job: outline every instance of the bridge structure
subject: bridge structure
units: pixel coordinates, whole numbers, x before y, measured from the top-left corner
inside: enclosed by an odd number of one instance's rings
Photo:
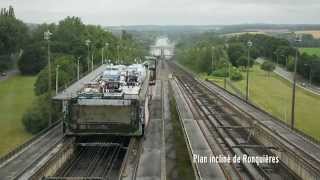
[[[170,45],[168,46],[150,46],[150,51],[152,55],[158,56],[164,58],[169,58],[175,55],[174,54],[175,49],[174,45]]]

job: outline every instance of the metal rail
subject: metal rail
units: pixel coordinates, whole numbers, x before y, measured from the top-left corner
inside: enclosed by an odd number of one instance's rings
[[[68,164],[65,164],[54,176],[50,177],[45,177],[45,179],[109,179],[109,178],[119,174],[120,167],[119,169],[115,166],[122,162],[125,157],[121,155],[123,150],[128,150],[124,147],[127,145],[127,137],[118,137],[112,140],[99,137],[92,141],[88,139],[80,140],[84,142],[79,142],[75,144],[77,149],[76,152],[71,159]],[[98,146],[92,146],[96,144]]]
[[[33,161],[31,165],[23,168],[24,169],[12,178],[13,179],[17,180],[21,178],[21,176],[22,176],[31,169],[35,166],[41,161],[43,157],[47,155],[51,150],[50,148],[48,151],[38,158]],[[63,137],[62,139],[55,143],[54,146],[56,146],[61,143],[63,142]]]
[[[119,178],[118,179],[120,180],[124,175],[125,177],[126,170],[130,155],[134,149],[134,146],[137,140],[135,138],[131,138],[129,143],[128,148],[124,157],[124,159],[121,166],[119,174]]]
[[[221,87],[217,85],[213,82],[208,80],[205,81],[207,82],[219,89],[225,91],[226,94],[233,96],[240,99],[241,100],[248,105],[252,107],[265,114],[266,114],[271,117],[271,119],[280,125],[283,126],[287,127],[291,129],[291,128],[289,124],[286,123],[280,119],[271,114],[263,109],[259,107],[255,104],[249,101],[249,103],[245,102],[243,95],[236,93],[238,94],[234,94],[228,91],[226,91]],[[305,138],[313,143],[320,144],[320,139],[317,139],[296,128],[295,128],[291,130],[293,130],[294,131]],[[230,85],[229,83],[230,86],[235,86],[230,82],[229,81]],[[234,89],[235,87],[232,89]]]
[[[255,112],[261,113],[269,117],[268,120],[276,123],[278,125],[277,126],[285,128],[289,130],[290,132],[295,133],[303,139],[303,140],[315,145],[319,150],[320,151],[319,147],[319,143],[314,139],[313,140],[309,137],[304,135],[303,134],[302,132],[297,130],[297,129],[292,130],[289,126],[280,120],[276,118],[269,113],[254,105],[250,103],[245,102],[245,101],[236,95],[233,94],[228,91],[226,91],[217,85],[211,82],[208,83],[221,91],[226,94],[221,98],[224,98],[224,96],[229,95],[242,103],[246,104],[250,107],[254,108]],[[269,130],[276,135],[276,137],[281,139],[281,141],[283,141],[296,148],[296,151],[291,151],[292,155],[296,157],[298,159],[304,159],[304,163],[311,167],[315,168],[314,163],[315,164],[319,164],[319,159],[318,159],[312,154],[306,153],[304,149],[306,147],[301,147],[288,140],[284,137],[279,134],[278,133],[278,132],[267,126],[259,121],[257,121],[261,126]],[[224,100],[228,102],[233,106],[237,107],[237,105],[233,102],[227,99]],[[216,91],[215,90],[209,87],[206,87],[214,93]],[[301,158],[298,153],[302,153],[305,158]],[[254,119],[256,118],[250,115],[249,116]],[[315,169],[315,171],[320,171],[318,166],[318,170]]]
[[[18,146],[14,149],[0,158],[0,166],[3,166],[4,164],[8,160],[17,154],[25,148],[37,140],[48,132],[62,122],[61,121],[61,120],[54,122],[52,125],[46,128],[30,139],[24,143]]]
[[[211,127],[215,129],[210,131],[218,132],[217,133],[221,140],[222,139],[224,143],[222,146],[224,146],[223,150],[227,150],[225,155],[234,156],[232,155],[237,155],[240,157],[247,153],[242,149],[238,150],[231,147],[236,146],[238,143],[236,138],[240,138],[244,141],[246,140],[238,134],[237,137],[235,137],[225,129],[223,129],[217,128],[225,125],[225,119],[220,119],[209,109],[205,107],[212,105],[208,103],[205,103],[201,100],[197,99],[191,94],[190,96],[194,101],[200,108],[200,109],[206,118],[207,122],[211,125]],[[241,163],[242,167],[246,169],[247,173],[248,172],[252,179],[256,178],[257,179],[270,179],[270,178],[263,170],[259,170],[258,168],[254,166],[254,164]],[[241,173],[240,171],[235,168],[233,168],[239,176],[240,179],[242,179],[240,175]],[[228,123],[227,126],[229,125],[230,126]],[[211,134],[206,134],[209,135]]]
[[[253,108],[253,111],[262,115],[265,115],[267,120],[276,123],[276,125],[287,130],[292,133],[296,133],[296,136],[300,137],[301,141],[305,141],[312,145],[314,149],[318,149],[320,153],[319,141],[312,137],[297,129],[292,129],[285,123],[264,110],[251,103],[247,103],[240,97],[226,90],[221,87],[210,81],[204,81],[206,82],[201,81],[197,78],[195,74],[188,70],[180,64],[175,63],[175,66],[177,66],[190,76],[194,77],[194,81],[198,82],[201,86],[205,87],[214,94],[221,94],[219,98],[234,107],[237,107],[243,112],[249,116],[253,119],[258,118],[252,115],[247,112],[241,110],[241,108],[235,102],[239,102],[249,107]],[[311,153],[306,153],[305,148],[297,145],[290,141],[285,137],[281,135],[276,131],[263,123],[259,121],[256,121],[260,126],[267,129],[271,132],[274,133],[275,137],[280,139],[280,142],[286,143],[290,145],[288,150],[290,151],[290,155],[294,156],[297,159],[302,159],[301,163],[302,163],[313,170],[313,172],[318,172],[318,174],[320,170],[318,164],[320,163],[320,159],[315,154]],[[296,149],[293,151],[290,146],[294,147]]]
[[[246,128],[242,128],[238,127],[234,129],[235,128],[220,128],[226,126],[226,127],[239,126],[238,124],[231,124],[235,122],[228,121],[225,117],[220,116],[221,113],[215,112],[222,109],[214,102],[209,102],[209,98],[207,93],[204,93],[209,91],[208,88],[197,82],[193,77],[193,76],[183,71],[173,64],[170,66],[173,67],[180,72],[178,74],[178,80],[182,83],[180,83],[188,94],[189,99],[191,99],[193,105],[196,105],[201,112],[200,114],[205,115],[206,119],[214,128],[214,130],[209,132],[217,132],[221,138],[227,146],[229,150],[233,154],[241,155],[246,154],[250,155],[252,151],[247,151],[245,147],[240,147],[239,144],[238,139],[242,137],[243,139],[243,134],[247,134]],[[251,176],[252,179],[270,179],[269,173],[271,168],[272,169],[279,167],[261,167],[256,164],[242,164],[243,166]],[[214,96],[211,92],[209,96]],[[232,116],[228,118],[228,119],[232,119]],[[254,141],[250,141],[250,143],[254,143]],[[213,108],[208,108],[212,105]],[[260,152],[255,151],[255,154]],[[217,97],[214,101],[215,101],[219,98]],[[232,148],[236,146],[238,148]],[[268,168],[268,171],[264,170]],[[266,147],[262,149],[267,149]]]
[[[219,133],[216,128],[215,130],[214,124],[212,124],[208,118],[208,115],[204,114],[201,109],[197,106],[195,107],[196,111],[203,116],[204,116],[205,122],[204,120],[207,130],[200,126],[200,123],[199,126],[205,137],[209,145],[210,144],[211,144],[208,139],[208,137],[212,136],[213,137],[220,140],[220,142],[216,142],[216,143],[219,147],[220,151],[226,156],[232,156],[237,153],[235,153],[232,148],[228,148],[229,144],[226,143],[228,142],[224,142],[224,139],[223,134]],[[234,178],[242,179],[241,172],[236,168],[235,164],[223,165],[225,164],[219,164],[223,171],[227,179],[236,179]],[[197,104],[195,99],[190,94],[189,90],[182,84],[186,84],[180,80],[179,80],[185,90],[186,93],[187,91],[189,95],[184,96],[187,100],[188,98],[190,102],[189,106],[193,106]],[[217,151],[213,148],[219,148],[210,146],[213,152]],[[229,166],[231,167],[226,167]]]
[[[187,134],[186,133],[184,125],[181,119],[182,119],[182,113],[177,105],[175,108],[178,113],[179,124],[180,126],[183,130],[183,135],[187,145],[188,155],[189,153],[189,159],[192,159],[193,157],[193,150],[191,146],[190,139],[189,139]],[[196,163],[192,163],[192,167],[195,174],[196,179],[199,179],[200,175],[198,167],[194,164]],[[172,85],[171,88],[173,88]]]

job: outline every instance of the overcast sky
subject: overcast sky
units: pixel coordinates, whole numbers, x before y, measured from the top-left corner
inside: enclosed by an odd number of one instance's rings
[[[320,0],[0,0],[0,7],[14,6],[18,18],[31,23],[57,22],[67,16],[76,16],[81,17],[84,23],[90,24],[111,25],[201,25],[224,24],[261,23],[274,23],[278,24],[282,23],[289,24],[320,24]]]

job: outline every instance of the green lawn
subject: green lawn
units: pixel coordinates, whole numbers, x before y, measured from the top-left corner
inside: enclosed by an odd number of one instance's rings
[[[302,52],[304,52],[310,55],[316,55],[320,57],[320,48],[299,48],[300,52],[304,53]]]
[[[269,78],[266,73],[259,68],[261,66],[255,65],[253,69],[250,73],[250,88],[249,92],[250,100],[255,104],[264,109],[285,122],[289,123],[291,119],[291,106],[292,86],[288,81],[283,79],[277,75],[272,73]],[[320,140],[320,130],[319,132],[320,124],[320,113],[319,109],[320,105],[320,96],[314,95],[302,89],[298,88],[296,96],[296,127],[301,130],[310,135]],[[244,93],[245,92],[246,84],[246,80],[233,83]],[[214,78],[217,83],[222,86],[222,81],[218,78]]]
[[[18,145],[24,142],[32,136],[28,133],[24,130],[23,124],[21,122],[22,115],[31,104],[35,96],[33,92],[33,85],[35,81],[35,77],[15,76],[4,81],[0,81],[0,143],[0,156],[15,148]]]

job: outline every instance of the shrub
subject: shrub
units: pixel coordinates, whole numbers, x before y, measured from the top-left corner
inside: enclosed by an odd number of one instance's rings
[[[286,69],[289,71],[293,72],[294,70],[294,59],[293,58],[289,58],[289,60],[286,66]]]
[[[37,97],[34,101],[33,105],[26,111],[22,118],[22,122],[24,126],[27,131],[33,134],[35,134],[48,127],[49,121],[48,122],[49,116],[49,97],[47,93]],[[61,113],[57,110],[61,108],[59,107],[55,107],[54,103],[51,109],[52,113],[52,119],[55,120],[59,118],[57,117],[61,117]]]
[[[60,55],[55,58],[54,59],[54,63],[52,63],[51,69],[52,85],[56,84],[55,83],[55,79],[56,75],[55,74],[55,69],[58,64],[60,66],[59,73],[59,87],[61,87],[76,78],[76,67],[74,58],[71,56],[64,55]],[[37,77],[37,79],[34,86],[35,88],[35,93],[37,96],[46,93],[48,90],[48,66],[45,67],[45,68],[41,70]]]
[[[12,65],[12,61],[10,55],[0,55],[0,72],[10,69],[10,68]]]
[[[224,77],[228,76],[228,70],[227,72],[225,68],[221,68],[221,69],[216,70],[210,74],[213,76],[220,77]]]
[[[265,71],[269,73],[267,74],[270,75],[270,72],[274,71],[274,70],[276,67],[273,63],[269,61],[265,61],[261,66],[260,68]]]
[[[24,126],[27,131],[33,134],[35,134],[39,132],[48,126],[48,120],[40,111],[35,108],[32,108],[24,114],[22,121]]]
[[[237,70],[236,70],[232,72],[230,78],[232,81],[239,81],[243,79],[243,75],[241,74],[242,73]]]
[[[36,74],[40,72],[40,70],[47,64],[45,52],[42,48],[37,46],[38,45],[29,45],[24,51],[18,63],[18,67],[21,73],[24,74]]]

